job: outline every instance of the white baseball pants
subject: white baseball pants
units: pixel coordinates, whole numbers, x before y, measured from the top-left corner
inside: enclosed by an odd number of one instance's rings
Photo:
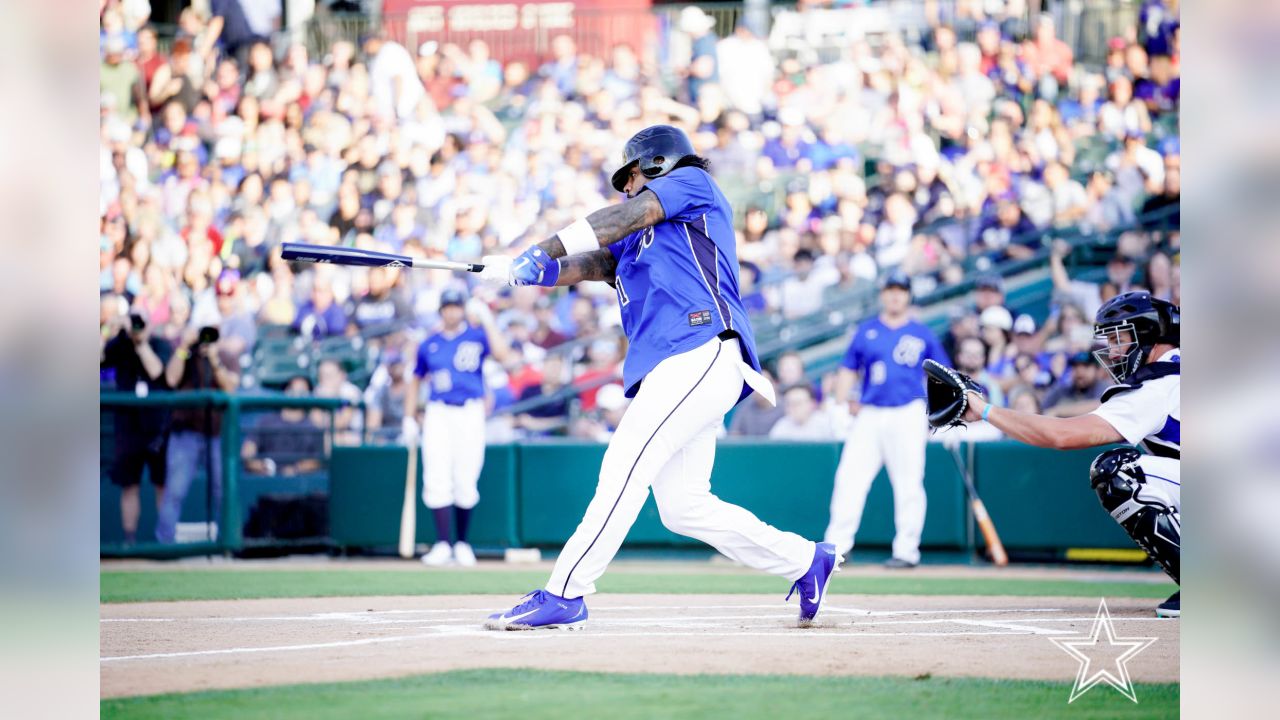
[[[1146,482],[1138,492],[1138,498],[1158,501],[1180,513],[1180,460],[1152,455],[1142,455],[1137,462],[1146,477]]]
[[[693,350],[665,359],[649,373],[613,435],[603,460],[596,492],[580,523],[559,556],[546,589],[556,595],[572,599],[596,592],[594,582],[604,573],[633,524],[652,487],[662,521],[669,530],[703,541],[736,562],[795,581],[809,569],[815,552],[815,543],[768,525],[743,508],[722,501],[710,492],[710,477],[714,460],[716,431],[726,413],[738,400],[747,372],[754,373],[742,360],[738,339],[715,339]]]
[[[485,407],[482,399],[474,399],[460,406],[449,405],[442,402],[429,402],[426,407],[422,442],[423,474],[424,484],[422,498],[428,510],[454,506],[465,509],[474,507],[479,501],[478,482],[483,467],[485,451]]]
[[[926,510],[926,498],[923,481],[927,438],[927,416],[923,399],[896,407],[863,406],[854,419],[838,465],[830,510],[830,520],[824,540],[834,544],[840,554],[845,555],[851,550],[863,513],[867,494],[882,465],[886,466],[893,491],[895,534],[892,546],[893,556],[914,563],[920,560],[919,548]]]

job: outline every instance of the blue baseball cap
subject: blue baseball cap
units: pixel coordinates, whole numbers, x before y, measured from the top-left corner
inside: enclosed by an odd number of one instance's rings
[[[910,279],[906,273],[900,270],[894,270],[884,277],[881,282],[880,289],[883,290],[893,287],[901,288],[910,291],[911,287]]]
[[[460,290],[451,288],[443,291],[440,297],[440,308],[450,305],[464,306],[466,302],[466,298]]]

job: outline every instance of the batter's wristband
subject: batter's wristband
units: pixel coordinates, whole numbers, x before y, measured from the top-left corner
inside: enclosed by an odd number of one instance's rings
[[[990,411],[991,411],[992,406],[989,402],[984,408],[983,412],[981,413],[981,417],[982,421],[987,422]]]
[[[584,218],[576,221],[556,234],[565,250],[567,255],[591,252],[600,248],[599,239],[588,221]]]

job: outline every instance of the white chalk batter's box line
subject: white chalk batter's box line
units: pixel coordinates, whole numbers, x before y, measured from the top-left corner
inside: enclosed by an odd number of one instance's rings
[[[527,632],[499,632],[480,629],[475,613],[490,613],[490,609],[460,609],[400,610],[328,613],[294,616],[205,618],[104,618],[103,622],[217,622],[314,621],[370,623],[369,616],[388,615],[463,613],[465,618],[436,618],[432,624],[420,625],[426,618],[371,621],[380,624],[417,624],[425,633],[282,646],[246,647],[102,657],[102,663],[296,651],[410,641],[444,637],[472,637],[504,642],[636,637],[798,637],[836,639],[894,637],[952,637],[1058,635],[1078,634],[1078,631],[1041,627],[1000,617],[978,618],[952,618],[946,617],[844,621],[809,630],[782,627],[767,630],[739,628],[726,630],[725,625],[748,620],[763,620],[779,624],[795,620],[794,608],[785,614],[678,616],[615,618],[607,615],[614,611],[779,609],[779,605],[735,605],[731,606],[625,606],[600,609],[607,616],[590,619],[588,628],[578,632],[537,631]],[[1027,614],[1029,622],[1090,624],[1094,617],[1043,617],[1045,613],[1064,612],[1058,608],[950,609],[878,611],[849,608],[825,607],[827,624],[831,622],[830,612],[865,617],[876,616],[982,614],[990,615]],[[853,630],[865,626],[915,627],[944,624],[961,625],[975,629],[960,631],[926,630],[889,632]],[[1116,618],[1117,622],[1153,621],[1168,622],[1157,618]],[[675,627],[670,630],[642,629],[648,627]],[[610,628],[601,632],[593,629],[601,626]]]

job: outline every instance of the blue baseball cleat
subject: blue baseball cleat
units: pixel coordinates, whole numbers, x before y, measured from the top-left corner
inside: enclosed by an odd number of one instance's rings
[[[808,627],[812,625],[818,614],[827,592],[827,587],[832,575],[838,568],[843,559],[836,551],[833,543],[817,543],[815,549],[815,555],[811,565],[804,575],[793,584],[786,600],[789,601],[792,594],[800,591],[800,611],[798,619],[798,627]]]
[[[526,630],[562,628],[572,630],[583,628],[589,615],[583,598],[566,599],[542,589],[538,589],[524,596],[521,602],[509,611],[490,615],[484,625],[485,629],[494,630]]]

